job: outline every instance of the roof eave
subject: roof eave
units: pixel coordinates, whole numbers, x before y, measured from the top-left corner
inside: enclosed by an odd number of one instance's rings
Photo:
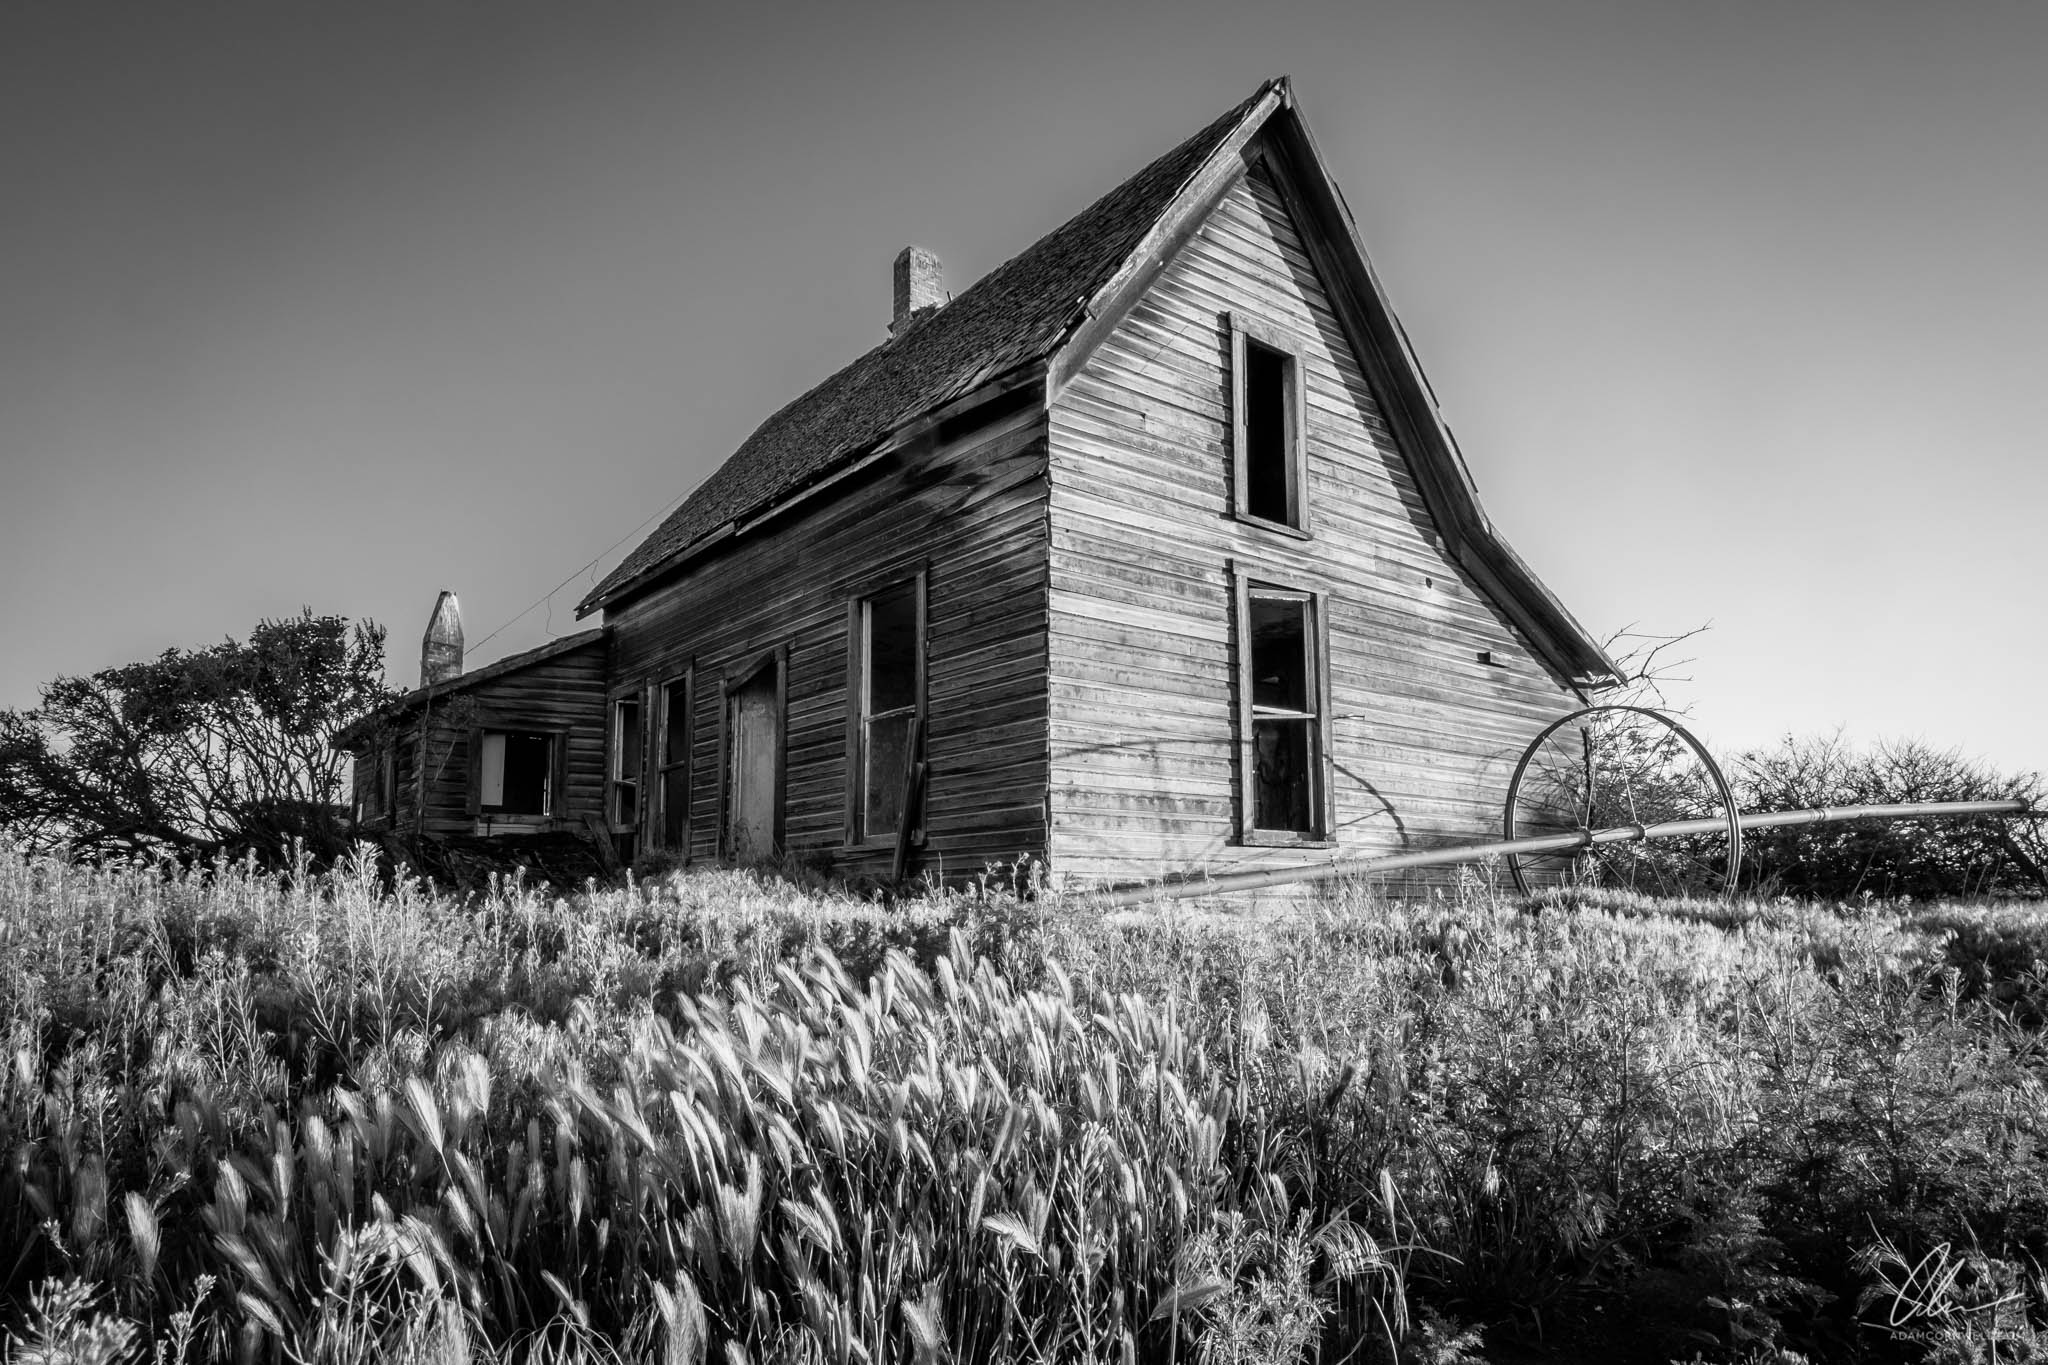
[[[1191,178],[1214,165],[1218,145],[1286,99],[1285,78],[1266,82],[1251,96],[1146,166],[941,307],[778,410],[576,605],[579,617],[638,593],[674,570],[678,555],[729,523],[742,535],[761,508],[853,461],[901,427],[1002,375],[1055,354],[1111,281],[1160,253],[1143,249]],[[752,466],[766,472],[762,480],[746,476]]]
[[[1490,531],[1485,537],[1468,537],[1461,565],[1496,584],[1495,596],[1505,604],[1509,618],[1525,641],[1555,674],[1579,691],[1594,692],[1621,685],[1629,679],[1505,540]]]
[[[1482,508],[1464,459],[1438,408],[1434,394],[1366,252],[1352,216],[1300,112],[1290,99],[1269,125],[1274,134],[1270,162],[1294,200],[1315,215],[1320,232],[1309,241],[1334,305],[1401,448],[1415,456],[1410,465],[1452,557],[1482,577],[1534,652],[1564,682],[1576,689],[1594,690],[1626,681],[1625,675],[1493,527]]]
[[[416,687],[381,705],[340,730],[330,739],[330,748],[346,751],[367,738],[379,724],[394,721],[420,706],[600,642],[609,634],[609,626],[598,626],[501,659],[477,669],[440,682]]]
[[[1241,122],[1194,173],[1124,266],[1083,308],[1049,366],[1051,400],[1072,380],[1246,168],[1261,138],[1272,134],[1270,163],[1292,199],[1313,214],[1320,230],[1309,242],[1354,350],[1358,352],[1401,448],[1417,457],[1410,462],[1448,553],[1478,579],[1537,657],[1568,687],[1588,692],[1626,681],[1626,677],[1493,527],[1479,503],[1474,483],[1411,346],[1369,261],[1349,209],[1297,107],[1289,81],[1270,80]]]
[[[750,534],[848,481],[869,467],[936,433],[945,423],[1028,388],[1042,390],[1048,366],[1039,359],[982,380],[967,391],[900,424],[869,445],[851,450],[800,488],[735,520],[655,561],[634,576],[589,595],[575,609],[578,619],[638,596],[684,570],[700,558]]]
[[[1193,171],[1117,272],[1079,307],[1047,364],[1050,376],[1049,401],[1055,400],[1188,240],[1246,168],[1245,152],[1274,113],[1292,104],[1291,86],[1285,76],[1267,81],[1234,128]]]

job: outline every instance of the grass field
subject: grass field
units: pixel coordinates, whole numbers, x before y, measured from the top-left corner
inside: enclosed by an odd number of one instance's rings
[[[1457,892],[1399,904],[1352,885],[1304,915],[1105,917],[1081,900],[956,893],[891,908],[726,870],[560,900],[513,885],[463,904],[384,882],[367,862],[321,876],[79,866],[0,852],[0,1329],[15,1360],[1295,1361],[1501,1359],[2024,1359],[2048,1346],[2048,1097],[2042,1089],[2048,919],[2040,907],[1655,903],[1590,893],[1516,904],[1476,877]]]

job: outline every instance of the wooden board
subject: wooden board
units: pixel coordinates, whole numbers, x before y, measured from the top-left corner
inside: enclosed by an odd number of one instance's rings
[[[1257,172],[1244,175],[1058,397],[1049,418],[1050,507],[1049,564],[1050,864],[1055,877],[1119,881],[1403,849],[1495,834],[1507,776],[1525,741],[1578,700],[1532,656],[1487,594],[1444,553],[1414,477],[1341,330],[1297,225],[1274,185]],[[1323,708],[1334,768],[1333,850],[1245,847],[1239,837],[1236,650],[1231,614],[1233,562],[1261,582],[1328,594],[1329,682]],[[1231,517],[1231,315],[1299,341],[1309,539]]]
[[[613,641],[613,684],[624,688],[669,675],[694,660],[697,682],[691,856],[714,857],[723,746],[717,706],[720,679],[769,647],[787,647],[783,827],[786,850],[799,857],[825,856],[842,873],[887,875],[895,854],[894,838],[855,845],[847,843],[849,603],[880,586],[927,573],[925,842],[907,852],[912,875],[929,870],[957,881],[1044,849],[1046,594],[1045,426],[1043,409],[1035,404],[950,440],[883,461],[833,490],[830,496],[701,559],[673,581],[606,610]]]
[[[480,728],[554,733],[560,746],[552,779],[553,815],[541,821],[504,821],[505,829],[582,829],[585,814],[602,811],[605,745],[606,645],[598,638],[589,643],[432,699],[428,706],[401,719],[396,736],[400,756],[394,821],[376,827],[436,834],[468,834],[481,830],[470,796],[479,774],[471,752],[473,734]],[[355,767],[366,777],[375,771],[375,762],[359,758]],[[422,818],[414,824],[422,791],[425,797]]]

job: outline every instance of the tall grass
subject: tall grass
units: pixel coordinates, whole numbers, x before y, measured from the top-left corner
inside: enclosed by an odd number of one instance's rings
[[[2048,1108],[2040,1083],[2038,909],[1660,905],[1612,895],[1505,904],[1476,883],[1456,897],[1387,904],[1360,887],[1293,919],[1106,919],[1082,902],[961,893],[894,910],[734,872],[703,872],[557,901],[512,882],[468,903],[381,881],[366,860],[324,875],[67,864],[0,851],[0,1323],[19,1358],[805,1361],[1455,1359],[1487,1332],[1568,1340],[1651,1271],[1684,1278],[1698,1310],[1670,1330],[1721,1351],[2011,1350],[2043,1322]]]

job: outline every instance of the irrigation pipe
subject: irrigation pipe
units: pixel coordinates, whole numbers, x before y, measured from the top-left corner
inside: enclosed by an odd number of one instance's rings
[[[1729,820],[1723,816],[1611,827],[1366,858],[1338,859],[1310,866],[1240,871],[1181,881],[1128,887],[1104,893],[1100,902],[1109,907],[1124,907],[1404,869],[1469,863],[1504,855],[1565,852],[1589,847],[1727,832]],[[1736,817],[1742,831],[1867,820],[1910,820],[2024,814],[2031,809],[2024,800],[2010,799],[1989,801],[1932,802],[1813,808],[1782,812],[1742,813]]]

